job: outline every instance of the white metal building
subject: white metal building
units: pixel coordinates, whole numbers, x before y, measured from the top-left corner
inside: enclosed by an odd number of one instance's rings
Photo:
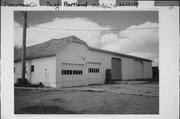
[[[28,47],[27,46],[26,53],[26,77],[31,84],[39,84],[40,82],[46,86],[55,87],[64,87],[85,85],[94,84],[105,84],[106,69],[112,69],[112,79],[115,80],[143,79],[148,79],[152,78],[152,61],[147,59],[132,56],[113,52],[97,49],[88,46],[87,43],[74,36],[70,36],[65,38],[59,39],[53,39],[43,43]],[[15,83],[17,82],[17,78],[21,78],[21,72],[22,64],[21,62],[22,52],[21,50],[15,51],[14,55],[14,59]]]

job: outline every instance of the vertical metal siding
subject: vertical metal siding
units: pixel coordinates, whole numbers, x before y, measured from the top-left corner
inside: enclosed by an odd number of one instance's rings
[[[115,80],[121,80],[121,59],[113,58],[112,58],[111,62],[112,60],[112,79]]]
[[[136,61],[135,59],[134,64],[134,79],[142,79],[143,77],[143,66],[141,62],[142,61]]]

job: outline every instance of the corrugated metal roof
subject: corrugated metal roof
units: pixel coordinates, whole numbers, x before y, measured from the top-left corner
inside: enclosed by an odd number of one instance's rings
[[[53,39],[43,43],[27,47],[26,50],[26,60],[34,59],[39,58],[51,56],[55,56],[58,51],[64,47],[64,46],[73,41],[75,41],[83,43],[91,50],[95,50],[95,51],[108,53],[113,54],[118,56],[132,58],[138,60],[144,60],[152,62],[151,61],[151,60],[138,57],[127,55],[119,53],[109,51],[93,48],[88,46],[86,42],[80,39],[75,36],[70,36],[68,37],[67,37],[59,39]],[[16,50],[14,53],[14,61],[16,62],[21,61],[22,57],[22,50],[20,49],[21,50]]]

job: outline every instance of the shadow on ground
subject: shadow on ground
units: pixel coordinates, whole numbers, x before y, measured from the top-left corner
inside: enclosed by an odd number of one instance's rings
[[[76,114],[76,112],[70,111],[64,109],[59,107],[60,106],[28,106],[30,107],[25,107],[21,109],[21,110],[16,113],[19,114],[17,113],[22,114],[24,113],[25,114]]]

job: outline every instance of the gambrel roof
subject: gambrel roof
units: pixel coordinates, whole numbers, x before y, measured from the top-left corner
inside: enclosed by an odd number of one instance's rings
[[[57,52],[63,47],[71,41],[73,37],[65,37],[67,38],[57,39],[53,39],[43,43],[27,47],[26,50],[26,58],[27,60],[37,58],[46,57],[56,55]],[[14,57],[15,61],[20,61],[22,58],[22,49],[18,50],[16,50],[14,54]]]
[[[74,41],[75,42],[79,42],[85,44],[88,48],[90,50],[94,50],[100,52],[108,53],[123,57],[134,58],[132,59],[143,60],[150,61],[151,63],[151,60],[138,57],[127,55],[119,53],[108,51],[100,49],[93,48],[89,46],[88,46],[86,42],[80,39],[75,36],[71,36],[67,37],[59,39],[54,39],[47,41],[46,42],[31,46],[27,47],[26,50],[26,60],[34,59],[39,58],[53,56],[55,56],[58,51],[62,49],[69,44]],[[20,50],[15,50],[14,55],[14,61],[16,62],[21,61],[22,57],[22,49],[18,49]]]

